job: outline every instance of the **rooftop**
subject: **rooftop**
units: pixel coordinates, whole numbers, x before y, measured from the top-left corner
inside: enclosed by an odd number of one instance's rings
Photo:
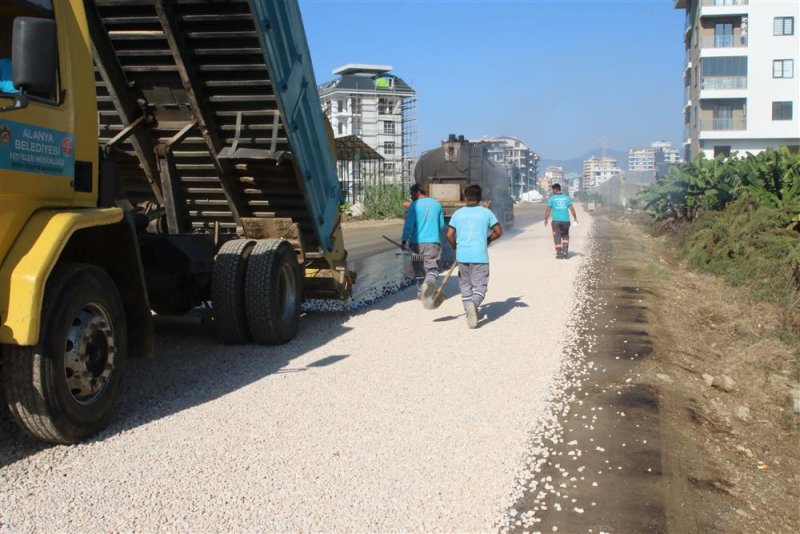
[[[331,74],[338,75],[359,75],[372,76],[387,73],[393,69],[393,67],[389,65],[381,65],[361,64],[351,63],[339,67],[333,70]]]

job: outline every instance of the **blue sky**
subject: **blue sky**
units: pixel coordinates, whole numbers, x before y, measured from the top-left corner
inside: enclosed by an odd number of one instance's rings
[[[513,135],[522,139],[548,160],[577,156],[599,146],[599,139],[607,138],[609,147],[622,149],[664,139],[679,145],[682,132],[682,76],[684,12],[673,8],[673,0],[497,0],[493,1],[449,0],[299,0],[318,83],[333,79],[332,68],[348,63],[392,64],[395,73],[417,90],[417,152],[433,148],[450,132],[475,137],[486,135]]]

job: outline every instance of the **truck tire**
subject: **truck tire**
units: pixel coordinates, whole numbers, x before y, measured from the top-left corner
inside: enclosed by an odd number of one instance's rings
[[[94,434],[107,426],[118,395],[127,357],[127,334],[124,310],[116,285],[106,272],[92,265],[72,263],[57,266],[51,274],[46,285],[42,311],[40,341],[36,346],[5,346],[3,378],[9,410],[20,426],[37,439],[54,443],[73,444]]]
[[[225,243],[220,249],[215,259],[212,282],[212,302],[215,332],[217,336],[225,342],[231,344],[244,344],[250,342],[251,338],[247,323],[245,304],[245,279],[248,261],[256,241],[245,239],[236,239]]]
[[[259,240],[253,250],[247,269],[245,298],[248,324],[253,338],[257,343],[273,345],[287,343],[295,336],[298,327],[302,297],[302,272],[294,250],[286,240],[276,239]]]

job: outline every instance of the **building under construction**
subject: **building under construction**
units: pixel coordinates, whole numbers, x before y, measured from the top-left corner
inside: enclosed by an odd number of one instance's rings
[[[340,179],[346,192],[348,202],[358,202],[364,185],[373,180],[383,183],[398,183],[406,186],[413,182],[413,157],[416,137],[415,120],[416,92],[405,81],[390,73],[392,66],[383,65],[347,64],[332,71],[339,78],[321,85],[319,89],[322,107],[331,124],[336,139],[349,137],[348,147],[355,147],[351,136],[355,136],[367,146],[374,150],[366,160],[362,151],[350,151],[352,156],[347,165],[339,165]],[[375,166],[377,160],[381,162],[379,168]],[[376,153],[382,160],[375,158]]]

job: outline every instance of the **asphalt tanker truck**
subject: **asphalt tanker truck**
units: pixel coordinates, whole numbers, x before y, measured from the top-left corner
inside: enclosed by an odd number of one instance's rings
[[[349,296],[355,275],[347,269],[338,208],[341,194],[331,149],[332,137],[323,116],[297,0],[3,0],[0,4],[0,74],[9,73],[0,95],[0,362],[3,395],[15,420],[38,440],[71,444],[92,435],[109,422],[128,356],[153,357],[153,316],[184,314],[203,304],[212,309],[214,331],[226,343],[282,344],[294,338],[302,305],[305,298],[343,299]]]
[[[506,168],[489,157],[485,143],[468,141],[464,137],[450,134],[440,147],[426,152],[419,159],[415,167],[415,182],[424,187],[430,196],[438,200],[442,205],[445,217],[451,217],[454,211],[465,204],[464,190],[467,186],[476,184],[481,186],[483,193],[483,204],[490,208],[505,228],[513,227],[514,218],[510,179]]]

